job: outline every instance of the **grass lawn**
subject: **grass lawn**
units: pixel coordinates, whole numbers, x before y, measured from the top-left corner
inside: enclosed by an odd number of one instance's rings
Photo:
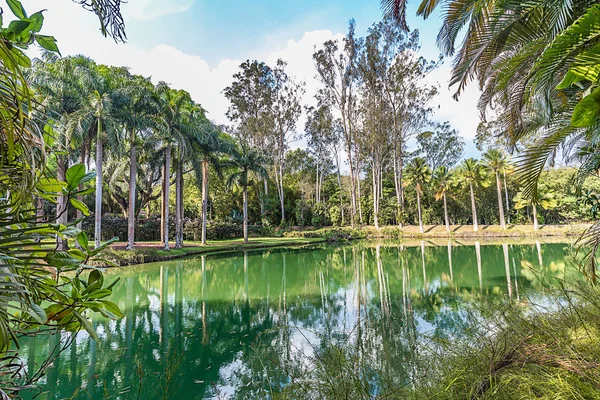
[[[126,243],[122,242],[115,243],[106,251],[105,258],[121,266],[174,259],[193,255],[210,254],[247,249],[257,249],[284,246],[300,246],[324,242],[325,238],[301,238],[279,237],[267,237],[263,238],[251,238],[248,243],[243,243],[243,239],[215,240],[211,240],[204,246],[197,242],[184,242],[184,247],[176,250],[173,243],[170,243],[170,250],[166,252],[160,242],[137,242],[133,251],[125,250]]]

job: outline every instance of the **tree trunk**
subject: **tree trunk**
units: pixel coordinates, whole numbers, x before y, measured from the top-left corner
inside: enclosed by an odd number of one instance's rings
[[[319,190],[319,157],[317,154],[316,161],[316,172],[315,191],[315,203],[320,203]]]
[[[183,245],[183,215],[182,211],[183,207],[182,190],[183,185],[182,168],[182,153],[180,148],[178,154],[178,159],[176,167],[176,196],[175,235],[175,248],[181,248]]]
[[[101,243],[101,229],[102,207],[102,182],[103,154],[102,131],[102,124],[100,118],[98,121],[98,126],[96,150],[96,173],[95,218],[95,228],[94,232],[95,248],[99,247]]]
[[[341,226],[344,226],[344,218],[343,197],[343,189],[341,180],[340,163],[339,156],[336,151],[336,159],[337,173],[337,177],[340,194],[339,193],[340,201],[340,206],[341,222]]]
[[[85,166],[87,148],[87,144],[86,146],[85,142],[81,149],[80,159],[79,162]],[[77,223],[76,227],[81,230],[82,228],[82,221],[84,216],[81,210],[77,209],[76,212],[76,218],[79,222]],[[81,191],[85,188],[83,184],[79,184],[78,186],[78,190]],[[83,196],[79,195],[78,194],[77,199],[78,200],[82,202],[84,201],[84,200]]]
[[[165,163],[163,171],[163,181],[164,185],[163,192],[163,208],[164,206],[162,222],[163,230],[163,238],[164,250],[169,251],[169,201],[170,179],[170,166],[171,148],[170,144],[166,146],[165,155]]]
[[[424,233],[424,231],[422,219],[421,202],[420,199],[420,190],[418,187],[416,193],[417,194],[418,212],[418,216],[420,233]]]
[[[477,216],[475,200],[473,187],[472,183],[470,183],[470,187],[471,203],[472,209],[473,229],[474,231],[478,231],[478,227]]]
[[[278,185],[279,183],[279,193],[281,212],[281,221],[280,225],[282,226],[285,225],[285,210],[284,197],[283,176],[283,165],[281,161],[278,166],[278,170],[279,171],[275,172],[279,174]]]
[[[446,193],[444,190],[443,195],[444,214],[446,228],[447,232],[450,232],[450,227],[448,213],[447,206],[447,202]]]
[[[136,191],[136,179],[137,161],[135,137],[135,129],[132,129],[131,135],[130,152],[129,194],[128,213],[128,243],[126,249],[129,250],[134,250],[135,232],[135,219],[136,215],[135,211]]]
[[[498,198],[499,214],[500,224],[502,229],[505,230],[506,228],[505,220],[503,203],[502,194],[502,186],[499,174],[496,171],[497,193]]]
[[[209,165],[208,158],[205,157],[202,162],[202,229],[201,244],[206,245],[207,214],[208,196],[208,189],[209,169]]]
[[[66,225],[68,222],[68,205],[66,196],[58,196],[56,206],[56,223]],[[61,155],[57,157],[57,179],[63,182],[66,180],[67,160],[65,156]],[[66,239],[57,236],[57,240],[58,250],[67,250],[68,245]]]
[[[374,164],[372,167],[373,193],[373,216],[375,228],[379,228],[378,214],[379,210],[379,204],[378,206],[379,198],[378,192],[379,188],[379,184],[377,181],[376,172],[376,168]]]
[[[537,231],[539,227],[538,223],[537,214],[537,208],[535,204],[533,202],[532,204],[533,223],[534,230]]]
[[[248,193],[247,184],[244,184],[243,191],[243,239],[244,243],[248,243]]]
[[[505,195],[506,205],[507,221],[509,225],[510,223],[510,210],[509,199],[507,183],[506,176],[506,171],[503,171],[504,187]]]

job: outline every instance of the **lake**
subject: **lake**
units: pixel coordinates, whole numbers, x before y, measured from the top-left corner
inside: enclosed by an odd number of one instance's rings
[[[42,399],[84,398],[101,399],[184,399],[265,397],[284,388],[295,373],[285,368],[295,363],[306,364],[332,343],[346,343],[364,354],[373,355],[382,368],[393,368],[399,383],[409,382],[416,369],[412,362],[424,336],[452,340],[461,336],[472,318],[485,318],[476,307],[508,300],[523,308],[532,301],[544,301],[542,288],[544,279],[564,276],[570,243],[463,242],[415,241],[406,243],[365,241],[347,244],[233,253],[144,265],[108,271],[106,280],[120,278],[111,298],[123,311],[125,318],[115,322],[99,317],[93,321],[101,341],[92,341],[85,332],[79,332],[73,341],[67,341],[68,335],[40,336],[23,342],[23,362],[32,367],[60,345],[66,347],[42,379]],[[33,392],[23,398],[33,398]]]

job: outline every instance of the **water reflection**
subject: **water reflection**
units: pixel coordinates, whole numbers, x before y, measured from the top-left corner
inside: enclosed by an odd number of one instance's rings
[[[437,246],[425,241],[403,244],[366,242],[343,246],[324,246],[314,249],[244,252],[234,256],[205,256],[195,259],[136,267],[108,273],[123,278],[115,288],[113,299],[124,310],[125,317],[116,323],[100,319],[93,321],[101,339],[97,344],[82,331],[48,370],[41,399],[76,398],[210,398],[215,396],[249,398],[279,390],[290,382],[285,366],[312,356],[341,341],[352,345],[359,360],[377,353],[377,362],[394,370],[398,385],[409,384],[418,373],[417,365],[410,361],[426,350],[420,345],[423,334],[449,339],[461,336],[468,316],[465,310],[491,299],[511,299],[521,302],[536,295],[539,283],[529,267],[540,265],[545,276],[564,273],[565,244],[543,244],[539,242],[523,245],[442,242]],[[32,339],[24,343],[24,363],[38,367],[43,357],[60,345],[60,336]]]

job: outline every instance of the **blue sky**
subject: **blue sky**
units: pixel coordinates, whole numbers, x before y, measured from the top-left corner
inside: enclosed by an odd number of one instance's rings
[[[50,3],[46,0],[22,0],[29,13],[46,7],[44,33],[56,36],[63,55],[82,53],[104,64],[130,67],[132,72],[151,77],[156,82],[163,80],[177,88],[186,90],[209,111],[209,117],[219,123],[227,123],[225,115],[228,104],[222,93],[243,60],[255,58],[273,64],[278,57],[287,60],[290,74],[306,82],[307,93],[303,101],[310,104],[319,85],[314,78],[315,73],[311,55],[315,47],[330,39],[339,39],[347,32],[348,21],[353,17],[356,21],[358,35],[364,35],[371,24],[379,20],[382,14],[378,0],[347,1],[335,0],[276,1],[270,0],[243,1],[171,0],[130,0],[123,7],[127,27],[128,43],[118,45],[98,34],[97,23],[94,17],[69,0],[60,0]],[[441,92],[433,105],[438,109],[435,118],[440,121],[448,120],[463,136],[467,145],[465,156],[479,156],[472,142],[479,120],[476,104],[479,93],[476,85],[471,85],[458,102],[451,99],[453,92],[447,89],[451,60],[446,60],[444,65],[428,77],[428,84],[439,83]],[[415,15],[417,1],[412,0],[408,12],[408,25],[421,31],[422,55],[435,60],[439,54],[435,41],[440,22],[438,14],[425,21]],[[300,120],[297,131],[301,132],[304,122]]]

